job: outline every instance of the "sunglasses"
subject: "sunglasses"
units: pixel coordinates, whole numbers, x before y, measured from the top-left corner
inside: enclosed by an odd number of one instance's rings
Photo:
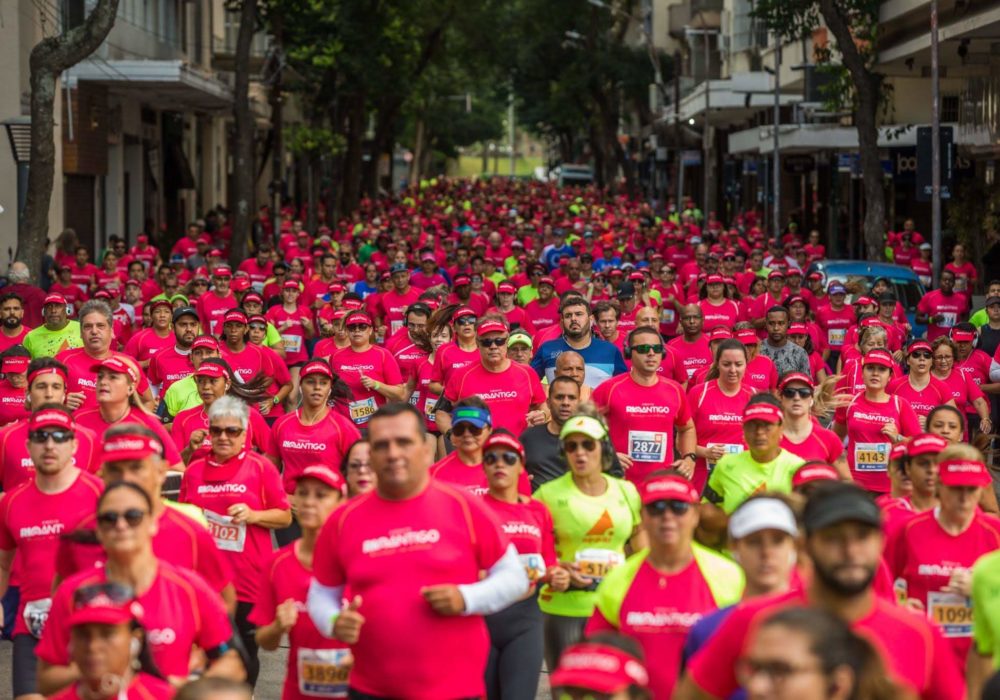
[[[652,352],[659,355],[664,353],[664,344],[639,344],[630,347],[632,351],[644,355]]]
[[[123,584],[111,582],[105,582],[83,586],[76,589],[73,594],[73,608],[80,608],[87,607],[96,600],[109,601],[113,604],[120,606],[130,603],[135,599],[135,592],[131,587]]]
[[[686,502],[675,500],[657,500],[645,505],[644,507],[650,515],[662,516],[669,510],[673,515],[678,516],[683,515],[689,511],[692,504]]]
[[[252,330],[262,331],[266,331],[267,329],[268,328],[264,325],[254,323],[256,324],[250,324],[249,327]]]
[[[193,282],[194,287],[195,286],[208,286],[208,282],[203,280],[198,280]]]
[[[928,352],[924,351],[918,351],[910,354],[911,358],[928,360],[932,358],[932,354]]]
[[[500,452],[492,451],[485,454],[483,458],[484,465],[489,466],[493,466],[497,464],[502,460],[505,465],[512,467],[516,465],[520,462],[520,455],[513,451],[506,451]]]
[[[588,452],[592,452],[596,450],[598,446],[597,441],[592,439],[583,439],[585,440],[577,441],[572,440],[563,442],[564,451],[569,454],[573,453],[582,448],[584,450]]]
[[[346,327],[349,332],[354,332],[363,331],[372,327],[367,324],[351,324],[346,326]]]
[[[118,522],[123,519],[130,528],[135,528],[141,523],[147,514],[147,512],[138,508],[130,508],[122,512],[112,511],[106,511],[97,514],[96,519],[99,526],[110,529],[117,526]]]
[[[500,347],[505,346],[508,340],[508,337],[501,337],[503,338],[487,339],[479,339],[477,342],[480,348]]]
[[[479,427],[474,426],[469,423],[463,422],[454,426],[451,431],[454,436],[458,437],[462,437],[467,433],[471,434],[474,437],[479,437],[485,429],[485,426]]]
[[[805,387],[796,388],[792,387],[787,387],[782,390],[782,397],[789,399],[793,399],[797,397],[803,399],[809,398],[813,394],[812,389]]]
[[[75,433],[70,430],[36,430],[29,433],[29,439],[32,443],[39,444],[46,444],[50,438],[56,443],[61,444],[66,443],[74,438]]]
[[[209,432],[212,437],[221,437],[224,433],[227,437],[234,438],[239,436],[245,432],[244,428],[229,426],[222,427],[218,426],[209,426]]]
[[[477,317],[468,316],[464,316],[455,320],[455,325],[462,325],[460,326],[469,325],[474,325],[477,321]]]

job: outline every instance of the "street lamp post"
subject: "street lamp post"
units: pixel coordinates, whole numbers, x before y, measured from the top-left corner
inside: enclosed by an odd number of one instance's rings
[[[28,173],[30,161],[31,137],[31,121],[29,116],[20,116],[8,119],[3,122],[10,143],[11,153],[15,161],[17,172],[17,198],[16,211],[19,243],[23,238],[24,232],[23,214],[25,207],[27,193]]]
[[[701,36],[703,40],[705,105],[704,125],[702,141],[703,151],[703,215],[707,218],[711,202],[710,193],[712,185],[712,171],[710,166],[711,142],[710,110],[711,106],[710,87],[711,82],[710,75],[710,36],[718,37],[721,31],[717,29],[695,29],[685,26],[685,34],[689,36]]]
[[[932,122],[931,126],[932,186],[931,200],[932,208],[932,252],[933,286],[938,287],[942,265],[941,196],[941,159],[940,136],[940,104],[939,61],[938,8],[938,0],[931,0],[930,11]]]

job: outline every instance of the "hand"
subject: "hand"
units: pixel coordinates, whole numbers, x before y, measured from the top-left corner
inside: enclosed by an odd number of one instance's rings
[[[547,572],[548,584],[550,588],[558,592],[566,591],[569,587],[570,583],[570,572],[566,569],[560,566],[549,567]]]
[[[568,572],[570,580],[570,586],[574,588],[584,589],[588,588],[592,585],[593,581],[592,577],[583,576],[579,570],[579,565],[573,563],[571,564],[564,564],[562,565]]]
[[[306,330],[312,331],[313,325],[310,319],[304,317],[300,320],[303,326]]]
[[[72,411],[77,409],[85,402],[85,394],[82,392],[71,392],[66,394],[66,406]]]
[[[953,570],[949,582],[943,589],[945,592],[954,593],[967,597],[971,595],[972,574],[970,569],[959,568]]]
[[[691,479],[695,468],[695,462],[688,456],[686,456],[674,461],[671,465],[671,467],[680,471],[683,476],[688,479]]]
[[[890,438],[890,440],[894,442],[898,439],[899,435],[898,429],[894,421],[891,421],[885,424],[884,424],[881,430],[882,434]]]
[[[358,642],[361,629],[365,621],[365,617],[358,611],[362,603],[362,599],[360,595],[356,595],[352,601],[341,612],[337,617],[334,623],[333,632],[335,638],[346,644],[352,645]]]
[[[626,454],[621,452],[617,452],[617,456],[624,470],[628,471],[633,465],[633,460]]]
[[[706,447],[708,454],[706,458],[710,461],[716,462],[726,454],[725,448],[719,444],[714,444]]]
[[[282,632],[287,632],[296,624],[298,617],[298,610],[294,599],[289,598],[277,606],[275,620]]]
[[[935,315],[931,317],[930,321],[936,324],[941,323],[944,319],[944,315],[942,314],[935,314]]]
[[[983,433],[988,434],[992,433],[993,429],[993,425],[991,419],[987,417],[980,420],[980,431]]]
[[[441,615],[452,616],[458,615],[465,611],[465,602],[457,586],[449,584],[425,587],[421,589],[421,594],[430,605],[434,611]]]
[[[540,410],[530,411],[526,416],[527,424],[530,427],[543,424],[547,422],[544,411]]]
[[[259,412],[263,415],[268,415],[274,403],[269,399],[260,401],[257,405]]]
[[[192,451],[199,449],[202,445],[207,435],[207,430],[194,430],[189,441],[189,446]]]
[[[925,608],[922,602],[918,599],[908,598],[904,601],[903,606],[917,612],[923,612]]]
[[[252,524],[256,518],[256,512],[243,503],[231,505],[227,510],[227,514],[232,517],[234,524]]]
[[[371,378],[364,374],[360,374],[360,379],[362,386],[366,389],[370,390],[374,390],[377,383],[377,381]]]

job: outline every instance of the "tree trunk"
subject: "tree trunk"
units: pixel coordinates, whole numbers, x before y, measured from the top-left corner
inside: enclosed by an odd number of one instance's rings
[[[343,162],[341,207],[342,215],[348,215],[356,209],[359,203],[362,171],[362,141],[365,129],[364,121],[365,113],[365,95],[361,93],[348,98],[349,102],[347,108],[347,143]]]
[[[234,163],[235,170],[233,195],[234,215],[230,261],[234,267],[247,257],[247,242],[254,217],[255,183],[255,126],[249,100],[250,62],[250,50],[257,23],[257,0],[244,0],[241,7],[240,20],[235,56],[233,113],[235,126]]]
[[[410,171],[407,178],[410,183],[418,182],[424,171],[423,167],[425,144],[425,122],[422,115],[417,117],[415,129],[414,146],[410,166]]]
[[[851,77],[857,96],[857,109],[855,115],[855,123],[858,134],[861,167],[865,200],[864,235],[865,252],[868,260],[879,261],[884,259],[885,239],[884,235],[885,213],[884,175],[878,152],[878,137],[877,114],[880,94],[881,78],[868,67],[855,42],[849,19],[840,13],[842,9],[835,0],[819,0],[819,8],[825,22],[836,40],[843,62]]]
[[[86,58],[100,46],[113,26],[120,0],[99,0],[83,24],[65,33],[43,39],[32,50],[30,57],[30,88],[31,138],[30,165],[23,221],[23,238],[19,240],[16,259],[27,264],[29,269],[36,270],[46,250],[48,237],[48,222],[55,168],[55,122],[53,113],[57,78],[60,74]]]

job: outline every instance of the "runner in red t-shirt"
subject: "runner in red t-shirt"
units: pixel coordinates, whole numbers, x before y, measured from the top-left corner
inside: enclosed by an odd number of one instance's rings
[[[835,467],[841,479],[848,479],[850,474],[845,459],[843,442],[834,432],[820,425],[812,413],[817,400],[814,396],[815,385],[810,376],[796,372],[790,372],[781,377],[778,384],[783,415],[781,448],[799,457],[807,462],[818,461]]]
[[[238,305],[235,297],[230,289],[232,274],[231,269],[227,266],[217,266],[212,273],[212,289],[198,297],[196,305],[198,316],[201,321],[203,332],[219,337],[222,332],[223,318],[226,312]]]
[[[153,326],[141,330],[132,336],[122,351],[135,359],[143,370],[149,367],[152,357],[158,352],[174,346],[175,338],[171,328],[173,309],[172,303],[166,299],[160,299],[149,302],[148,306]]]
[[[384,348],[372,344],[372,322],[366,313],[356,311],[345,317],[345,324],[351,344],[333,353],[330,357],[330,364],[335,373],[350,387],[353,397],[346,406],[338,405],[338,409],[357,426],[364,426],[378,407],[389,401],[400,401],[405,398],[406,386],[395,358]]]
[[[669,341],[667,345],[671,352],[674,360],[674,373],[672,378],[680,383],[687,382],[699,369],[710,366],[713,359],[707,337],[703,334],[704,320],[701,308],[697,305],[688,305],[683,307],[680,312],[680,324],[682,331],[682,335]]]
[[[926,336],[929,342],[949,333],[950,329],[960,322],[965,320],[970,308],[969,297],[964,294],[955,291],[955,274],[949,270],[943,270],[940,276],[939,288],[926,293],[918,302],[916,318],[917,323],[927,323],[927,330]]]

